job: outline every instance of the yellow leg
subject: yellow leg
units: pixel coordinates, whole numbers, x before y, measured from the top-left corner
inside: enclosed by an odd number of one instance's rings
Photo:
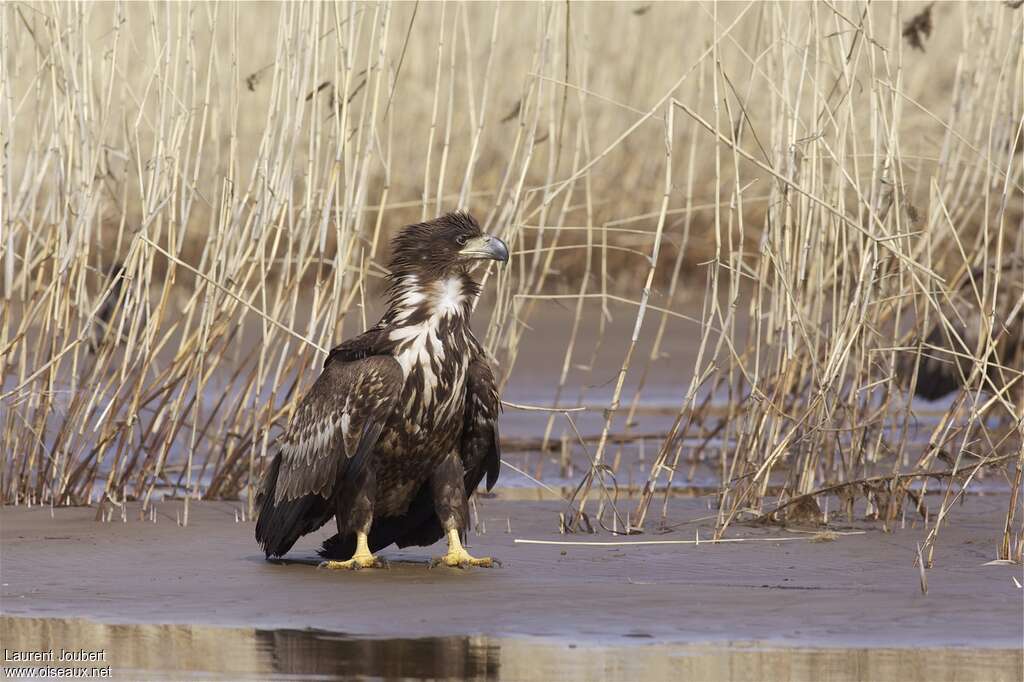
[[[501,563],[489,557],[476,558],[470,555],[462,545],[458,531],[454,529],[448,531],[448,551],[446,555],[435,560],[433,564],[441,564],[452,567],[458,567],[465,568],[472,566],[491,567]]]
[[[317,568],[338,569],[344,569],[357,570],[363,568],[380,568],[382,565],[370,551],[368,546],[366,533],[356,532],[357,546],[352,558],[346,561],[327,560],[320,563]]]

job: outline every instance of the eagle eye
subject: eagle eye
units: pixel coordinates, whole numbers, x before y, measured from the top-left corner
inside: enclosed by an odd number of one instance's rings
[[[456,242],[460,247],[465,245],[469,239],[468,235],[462,235],[456,236]]]

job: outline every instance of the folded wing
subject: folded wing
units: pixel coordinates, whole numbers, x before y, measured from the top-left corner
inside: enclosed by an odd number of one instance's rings
[[[267,472],[257,502],[260,508],[255,535],[268,556],[280,556],[287,552],[299,537],[317,529],[333,517],[336,511],[335,495],[346,481],[356,481],[373,449],[384,426],[399,398],[403,381],[403,374],[397,362],[391,356],[371,356],[348,362],[338,358],[328,361],[321,375],[301,402],[280,444],[279,450]]]

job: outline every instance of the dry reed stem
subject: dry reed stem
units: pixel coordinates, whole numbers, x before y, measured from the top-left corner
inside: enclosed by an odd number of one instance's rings
[[[983,477],[979,463],[1014,463],[1007,478],[1011,497],[998,548],[1000,558],[1019,556],[1024,540],[1018,511],[1024,437],[1021,368],[990,357],[1004,333],[995,325],[1002,272],[992,264],[1023,256],[1024,15],[996,4],[935,7],[927,57],[905,45],[900,32],[915,5],[865,3],[658,4],[640,16],[616,5],[129,5],[5,4],[0,11],[0,435],[0,499],[7,503],[62,504],[171,496],[247,498],[247,519],[265,457],[314,376],[323,350],[373,322],[393,229],[456,207],[471,210],[516,253],[509,268],[481,273],[488,292],[475,324],[507,387],[541,308],[565,305],[553,402],[537,407],[539,447],[592,458],[577,497],[582,515],[591,484],[599,484],[597,523],[630,532],[645,526],[655,491],[681,484],[676,473],[702,465],[718,478],[716,539],[737,519],[868,480],[898,482],[928,474],[940,456]],[[973,389],[937,410],[909,400],[896,372],[906,355],[971,360],[962,378]],[[629,436],[663,432],[639,502],[626,510],[613,481]],[[652,381],[684,345],[696,349],[691,378],[668,404],[646,405]],[[949,481],[921,549],[924,570],[963,490]],[[889,524],[910,493],[920,499],[930,488],[892,493],[878,514]],[[602,410],[600,431],[583,435],[570,415]],[[614,343],[616,376],[610,390],[595,388],[609,372],[596,361]],[[981,321],[976,344],[967,344],[961,322],[973,311]],[[956,311],[954,286],[966,277],[971,311]],[[932,327],[946,331],[951,349],[918,338]],[[614,339],[612,315],[628,315],[632,333]],[[679,41],[671,27],[692,25],[699,40]],[[125,265],[120,288],[106,276],[115,262]],[[644,430],[633,426],[649,416],[672,420]]]

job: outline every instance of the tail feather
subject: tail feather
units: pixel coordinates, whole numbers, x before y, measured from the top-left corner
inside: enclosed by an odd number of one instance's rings
[[[333,514],[329,501],[317,495],[307,495],[275,505],[275,494],[281,463],[281,457],[279,453],[274,459],[265,475],[263,488],[257,501],[260,507],[255,533],[255,537],[264,550],[267,557],[282,556],[290,550],[299,537],[316,530],[329,520]]]

